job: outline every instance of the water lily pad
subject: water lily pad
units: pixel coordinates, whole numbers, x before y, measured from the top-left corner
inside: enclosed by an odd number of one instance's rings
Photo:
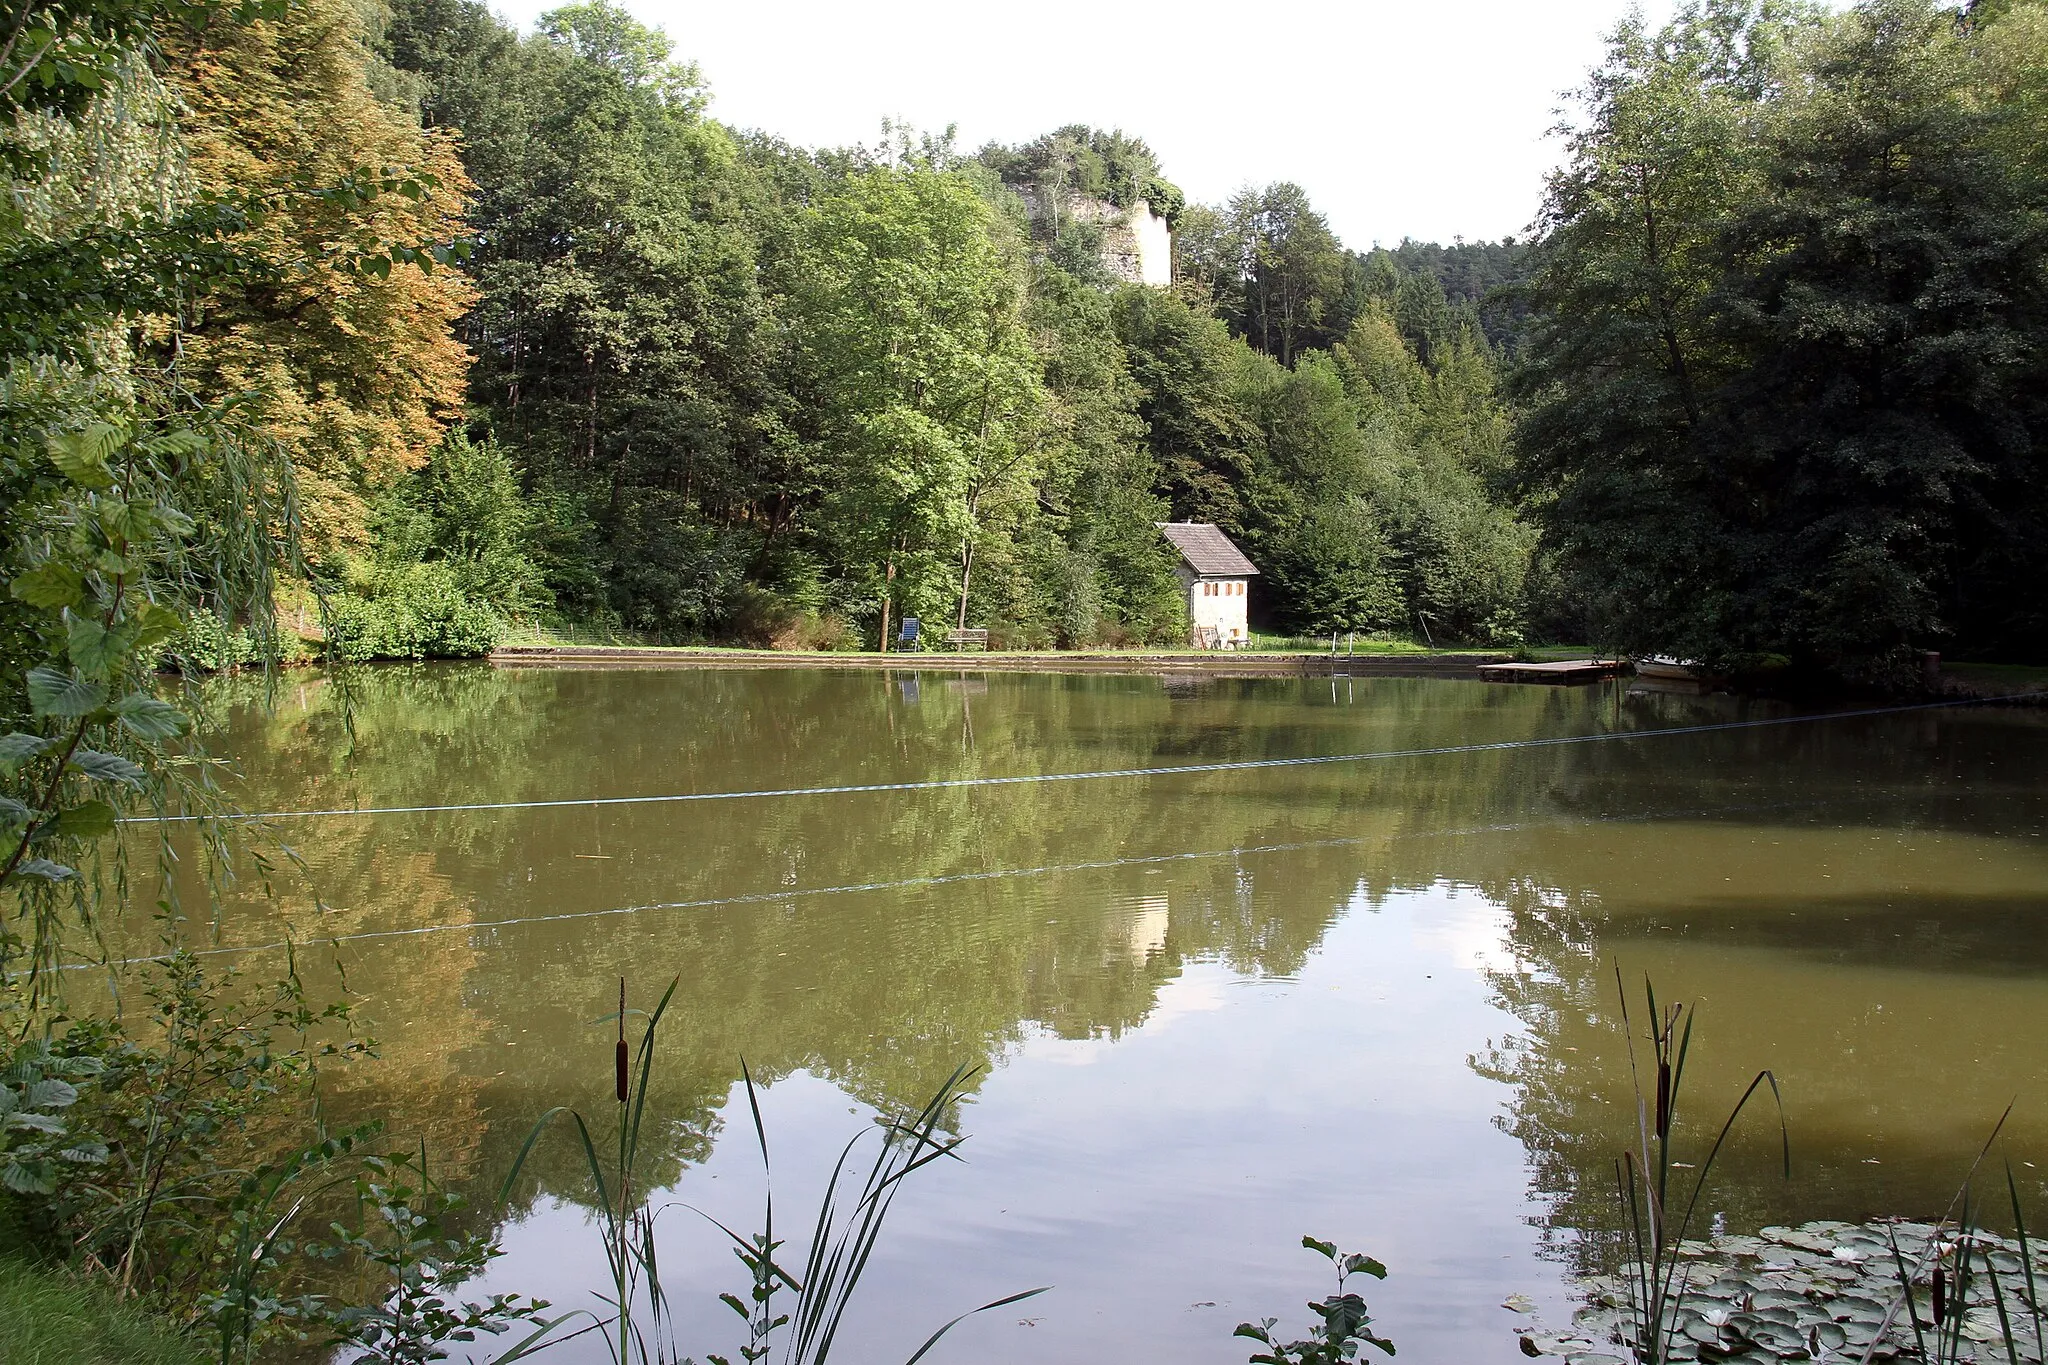
[[[1547,1332],[1533,1332],[1524,1337],[1536,1346],[1541,1354],[1555,1356],[1565,1356],[1586,1351],[1594,1343],[1580,1336],[1565,1336]]]
[[[1755,1343],[1767,1348],[1780,1357],[1796,1356],[1803,1359],[1807,1353],[1807,1343],[1803,1336],[1793,1327],[1776,1323],[1759,1323],[1750,1334],[1750,1339]]]
[[[1875,1298],[1858,1295],[1844,1295],[1835,1299],[1833,1304],[1837,1317],[1874,1323],[1881,1321],[1889,1311],[1890,1304]]]
[[[1962,1334],[1968,1339],[1979,1343],[2002,1342],[2004,1334],[1995,1311],[1986,1309],[1973,1309],[1965,1315],[1962,1326]]]

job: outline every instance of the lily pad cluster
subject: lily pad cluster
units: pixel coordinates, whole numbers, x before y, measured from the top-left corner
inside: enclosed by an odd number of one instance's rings
[[[1682,1284],[1666,1359],[1737,1365],[1774,1365],[1785,1360],[1845,1365],[1861,1361],[1922,1362],[1921,1338],[1934,1347],[1935,1269],[1943,1270],[1943,1308],[1958,1349],[1944,1360],[2042,1364],[2042,1308],[2031,1296],[2020,1243],[1979,1230],[1968,1233],[1969,1275],[1957,1274],[1964,1251],[1958,1230],[1909,1220],[1860,1224],[1822,1221],[1680,1244]],[[1601,1275],[1578,1282],[1586,1305],[1575,1313],[1570,1330],[1554,1331],[1538,1323],[1518,1329],[1524,1355],[1561,1358],[1569,1365],[1625,1365],[1634,1358],[1630,1288],[1625,1276]],[[2048,1247],[2032,1246],[2033,1284],[2048,1299]],[[1914,1279],[1910,1306],[1902,1293],[1900,1263]]]

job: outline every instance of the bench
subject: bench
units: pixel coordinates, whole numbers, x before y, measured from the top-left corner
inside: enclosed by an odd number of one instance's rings
[[[989,633],[987,629],[970,628],[948,630],[944,638],[946,644],[956,649],[962,649],[971,646],[986,650],[988,645]]]

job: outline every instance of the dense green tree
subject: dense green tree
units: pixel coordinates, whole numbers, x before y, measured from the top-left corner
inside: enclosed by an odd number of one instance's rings
[[[987,504],[1033,484],[1032,465],[1042,452],[1042,373],[1022,321],[1021,264],[990,234],[992,212],[967,176],[912,161],[859,174],[819,202],[808,218],[810,281],[794,305],[830,416],[823,437],[834,485],[821,512],[821,532],[840,563],[879,600],[881,645],[888,644],[893,609],[900,603],[930,613],[950,596],[960,618],[966,617],[974,550]]]
[[[1987,96],[1985,32],[1924,0],[1873,0],[1835,17],[1728,3],[1692,7],[1658,35],[1626,24],[1587,93],[1589,117],[1552,185],[1532,295],[1538,310],[1519,379],[1530,410],[1520,440],[1554,548],[1600,637],[1633,652],[1672,652],[1735,668],[1784,658],[1806,668],[1880,681],[1906,676],[1912,649],[1943,643],[1960,570],[1986,568],[1985,540],[2010,546],[2024,517],[1985,537],[1992,499],[2018,509],[2038,485],[2035,336],[2043,313],[2040,185],[2013,155],[2020,109]]]
[[[1158,480],[1176,520],[1209,521],[1233,530],[1243,527],[1241,489],[1251,469],[1247,448],[1254,432],[1229,393],[1230,376],[1237,358],[1230,332],[1218,319],[1174,294],[1128,288],[1117,295],[1113,316],[1118,338],[1128,355],[1132,375],[1143,395],[1138,411],[1147,425],[1149,446],[1159,466]]]

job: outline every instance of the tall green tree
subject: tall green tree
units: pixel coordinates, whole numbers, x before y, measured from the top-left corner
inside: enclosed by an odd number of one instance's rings
[[[810,212],[807,235],[811,281],[794,306],[830,413],[823,439],[835,472],[822,527],[844,565],[869,584],[880,607],[880,641],[885,649],[899,601],[923,608],[941,601],[942,566],[958,565],[957,592],[946,594],[963,617],[985,502],[1014,485],[1030,486],[1027,467],[1038,451],[1044,398],[1039,365],[1022,322],[1020,264],[991,236],[991,210],[966,175],[913,161],[857,174]]]

